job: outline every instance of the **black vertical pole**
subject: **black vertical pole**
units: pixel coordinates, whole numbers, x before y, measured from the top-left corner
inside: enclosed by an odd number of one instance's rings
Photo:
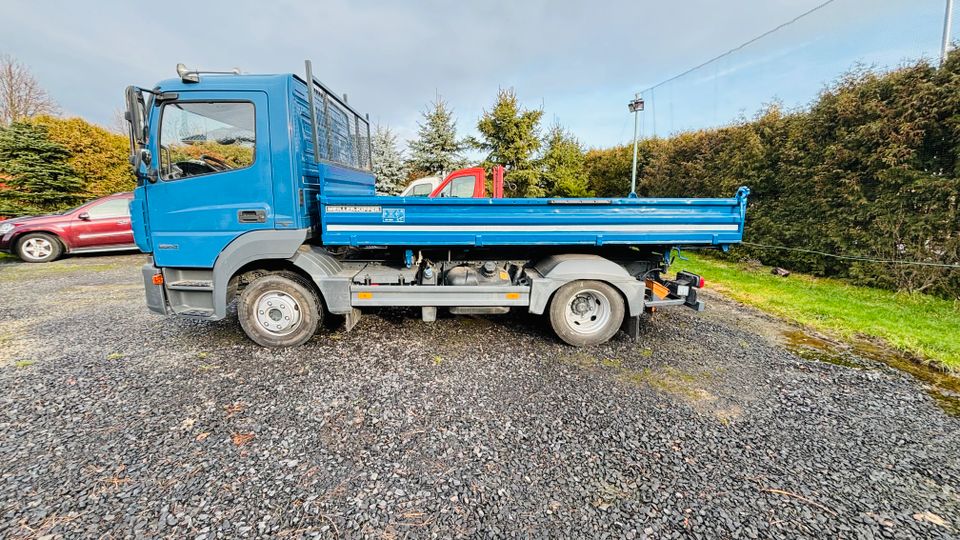
[[[371,171],[373,166],[372,157],[372,141],[370,129],[369,114],[368,112],[365,118],[366,122],[367,142],[367,149],[368,165]]]
[[[314,82],[312,70],[312,62],[309,60],[305,60],[306,75],[308,102],[310,110],[311,129],[312,141],[314,153],[314,159],[316,163],[319,163],[320,156],[319,151],[316,113],[314,93]]]

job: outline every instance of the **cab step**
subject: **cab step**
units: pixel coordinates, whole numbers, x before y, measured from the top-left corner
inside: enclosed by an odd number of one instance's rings
[[[172,290],[195,291],[214,291],[213,282],[210,280],[181,280],[167,283],[167,288]]]
[[[212,317],[214,313],[213,309],[190,308],[185,310],[180,311],[176,311],[176,314],[180,316],[198,318],[207,318]]]

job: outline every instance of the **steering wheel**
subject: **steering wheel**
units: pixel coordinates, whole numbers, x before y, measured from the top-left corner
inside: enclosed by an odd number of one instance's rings
[[[216,170],[221,171],[226,170],[234,168],[228,164],[224,161],[220,159],[206,154],[202,154],[197,158],[207,164]]]

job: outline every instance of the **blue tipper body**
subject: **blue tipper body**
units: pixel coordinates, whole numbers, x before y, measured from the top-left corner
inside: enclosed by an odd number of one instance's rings
[[[556,245],[651,244],[722,246],[742,241],[747,189],[742,187],[735,198],[701,199],[589,198],[575,199],[439,199],[369,196],[363,197],[319,196],[323,243],[331,245],[368,246],[378,245],[457,246]]]

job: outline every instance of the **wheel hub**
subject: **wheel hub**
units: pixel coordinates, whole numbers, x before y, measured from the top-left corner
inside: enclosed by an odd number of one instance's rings
[[[579,296],[574,299],[573,304],[571,308],[576,315],[581,316],[585,315],[587,312],[591,311],[592,307],[588,299],[584,297]]]
[[[53,250],[52,244],[47,240],[43,238],[30,238],[23,244],[22,249],[25,254],[34,259],[41,259],[50,255]]]
[[[261,295],[256,302],[256,319],[259,325],[266,331],[276,335],[285,335],[294,331],[300,325],[302,312],[299,303],[291,296],[279,291],[271,291]]]
[[[606,296],[598,291],[585,289],[572,298],[568,306],[565,316],[568,326],[577,332],[584,334],[592,334],[603,330],[609,320],[611,310],[610,303]]]

